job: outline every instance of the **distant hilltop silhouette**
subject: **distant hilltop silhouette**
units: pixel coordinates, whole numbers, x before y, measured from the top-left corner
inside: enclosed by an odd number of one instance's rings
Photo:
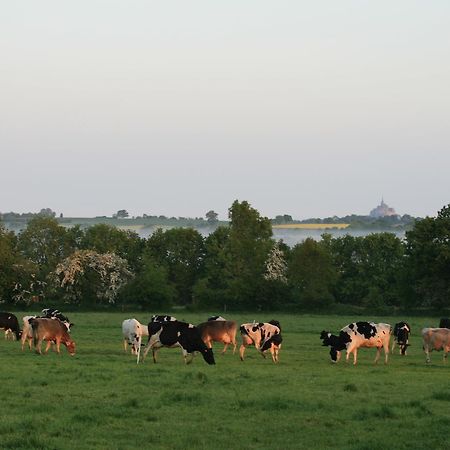
[[[397,215],[395,209],[390,207],[385,203],[383,198],[382,197],[380,205],[370,211],[370,217],[378,218],[382,217],[391,216]]]

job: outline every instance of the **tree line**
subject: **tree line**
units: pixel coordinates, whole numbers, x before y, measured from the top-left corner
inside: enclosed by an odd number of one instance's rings
[[[102,305],[116,305],[167,310],[174,305],[213,310],[327,310],[336,305],[349,305],[361,307],[425,308],[440,309],[450,307],[450,205],[445,207],[434,217],[417,220],[403,240],[390,233],[375,233],[363,237],[323,235],[319,242],[309,238],[291,248],[284,243],[273,239],[271,222],[245,201],[236,200],[229,209],[229,225],[217,227],[214,232],[205,237],[192,228],[159,229],[146,239],[131,231],[124,231],[105,224],[98,224],[85,229],[75,226],[68,228],[61,226],[54,217],[44,215],[31,218],[26,229],[16,234],[0,226],[0,302],[8,304],[29,305],[34,303],[71,304],[87,308]]]

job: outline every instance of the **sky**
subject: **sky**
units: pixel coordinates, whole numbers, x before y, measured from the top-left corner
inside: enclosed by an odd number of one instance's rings
[[[0,20],[0,212],[35,212],[48,207],[65,216],[86,217],[112,214],[124,208],[133,216],[145,214],[202,218],[211,208],[224,220],[233,200],[247,201],[264,216],[288,214],[297,219],[367,213],[382,199],[400,214],[434,216],[450,199],[450,1],[389,0],[307,1],[230,0],[221,2],[209,0],[119,0],[46,0],[2,1]]]

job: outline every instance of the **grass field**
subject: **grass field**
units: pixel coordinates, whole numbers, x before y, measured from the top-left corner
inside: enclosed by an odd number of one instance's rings
[[[340,224],[330,223],[301,223],[299,224],[285,224],[273,225],[272,228],[279,229],[295,229],[314,230],[337,229],[346,229],[350,225],[341,223]]]
[[[450,422],[450,367],[442,362],[442,354],[432,354],[432,363],[426,366],[419,331],[423,326],[436,326],[438,318],[374,317],[369,319],[392,323],[404,318],[410,323],[413,333],[408,356],[393,354],[388,365],[374,365],[375,349],[360,349],[357,366],[330,363],[327,348],[321,346],[319,335],[322,329],[334,331],[359,318],[353,317],[270,314],[227,315],[239,322],[277,318],[282,324],[284,341],[278,366],[260,357],[254,348],[248,348],[244,362],[230,352],[220,356],[220,346],[215,347],[216,366],[208,366],[199,355],[187,366],[183,364],[180,349],[161,349],[156,366],[149,358],[137,367],[134,357],[122,351],[121,321],[132,316],[145,323],[153,312],[148,314],[92,313],[68,313],[75,325],[72,334],[77,343],[77,355],[71,358],[64,347],[60,356],[53,352],[43,357],[29,351],[21,352],[19,343],[0,339],[2,389],[1,394],[0,448],[5,449],[274,449],[450,449],[448,433]],[[176,317],[195,323],[205,320],[208,314],[178,313]]]

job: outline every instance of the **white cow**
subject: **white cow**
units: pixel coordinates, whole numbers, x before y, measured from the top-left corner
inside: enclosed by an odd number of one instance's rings
[[[142,324],[136,319],[133,318],[124,320],[122,324],[122,329],[124,340],[124,349],[126,353],[129,344],[131,344],[131,352],[133,355],[137,355],[142,341],[142,336],[148,336],[148,326]]]

